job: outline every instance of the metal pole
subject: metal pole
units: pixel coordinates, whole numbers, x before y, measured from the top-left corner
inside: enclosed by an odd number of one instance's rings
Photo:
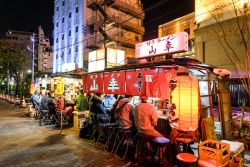
[[[35,54],[34,56],[35,42],[35,35],[33,32],[32,40],[33,44],[32,53],[32,83],[34,83],[34,60]]]
[[[106,40],[107,40],[105,36],[104,43],[104,48],[105,54],[104,52],[105,65],[104,69],[108,68],[107,67],[107,51]],[[106,33],[106,17],[104,20],[104,30]],[[104,1],[104,10],[106,14],[106,1]]]

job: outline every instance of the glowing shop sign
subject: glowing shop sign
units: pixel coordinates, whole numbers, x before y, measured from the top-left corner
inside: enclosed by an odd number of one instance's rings
[[[138,58],[147,57],[164,54],[181,52],[186,51],[188,51],[188,34],[185,32],[179,32],[181,33],[174,34],[167,36],[159,38],[154,39],[140,43],[136,44],[136,50],[135,57]]]

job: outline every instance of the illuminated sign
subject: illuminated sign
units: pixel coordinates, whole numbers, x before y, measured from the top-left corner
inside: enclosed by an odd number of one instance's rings
[[[164,54],[174,53],[188,51],[188,34],[185,32],[179,32],[181,33],[174,34],[167,36],[159,38],[154,39],[140,43],[136,44],[135,57],[138,58],[147,57]]]
[[[105,53],[104,49],[100,49],[98,50],[94,50],[96,51],[89,52],[88,61],[88,72],[91,72],[100,71],[104,70],[105,66]],[[122,65],[124,64],[125,56],[125,51],[115,49],[107,48],[107,67],[117,66],[118,65]]]

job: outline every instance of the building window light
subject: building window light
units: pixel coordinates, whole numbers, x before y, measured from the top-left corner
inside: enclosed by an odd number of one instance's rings
[[[75,50],[75,52],[78,52],[78,45],[76,45]]]
[[[75,33],[79,32],[78,31],[78,26],[76,26],[75,29]]]
[[[78,5],[75,10],[76,15],[78,12]]]

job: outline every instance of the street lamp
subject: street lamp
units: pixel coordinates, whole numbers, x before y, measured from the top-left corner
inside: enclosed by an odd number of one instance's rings
[[[34,67],[35,53],[35,49],[34,51],[35,47],[35,34],[34,32],[31,38],[32,44],[32,50],[28,47],[30,46],[27,46],[27,49],[31,51],[32,51],[32,71],[31,70],[32,74],[32,76],[31,80],[33,84],[34,82]]]

